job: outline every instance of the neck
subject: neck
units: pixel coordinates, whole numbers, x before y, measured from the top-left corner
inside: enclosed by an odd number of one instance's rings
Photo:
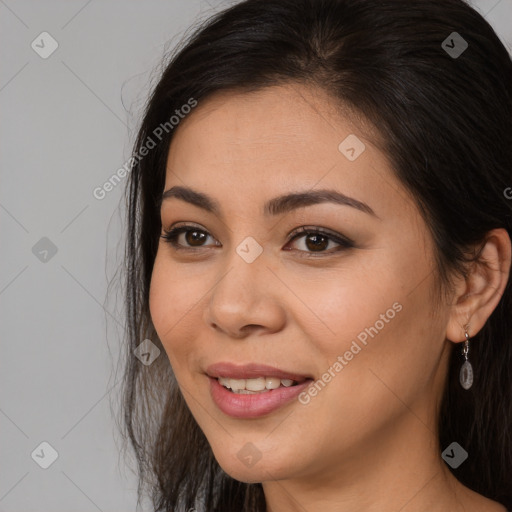
[[[472,510],[506,511],[503,507],[475,493],[458,482],[441,458],[436,433],[413,413],[407,411],[398,421],[387,427],[376,440],[363,440],[351,453],[335,454],[308,472],[286,480],[263,482],[268,512],[300,512],[318,510],[326,512],[439,512],[449,510],[453,512]]]

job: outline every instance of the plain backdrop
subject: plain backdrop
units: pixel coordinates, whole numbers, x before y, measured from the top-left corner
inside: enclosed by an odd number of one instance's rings
[[[129,461],[120,456],[120,441],[113,418],[121,380],[117,372],[123,316],[118,304],[106,301],[108,284],[121,260],[124,240],[121,201],[124,181],[97,200],[93,193],[127,161],[146,98],[158,75],[158,67],[164,53],[188,33],[187,28],[237,1],[193,0],[60,0],[0,0],[0,159],[1,167],[0,190],[0,341],[0,512],[135,512],[137,482]],[[495,28],[505,45],[512,49],[512,0],[481,0],[472,3]]]

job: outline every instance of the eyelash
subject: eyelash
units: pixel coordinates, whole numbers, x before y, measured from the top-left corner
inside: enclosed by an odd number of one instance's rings
[[[301,257],[317,257],[328,256],[343,250],[349,249],[355,246],[354,242],[348,238],[319,228],[308,226],[303,226],[293,231],[290,235],[287,245],[297,239],[306,235],[317,234],[325,237],[340,245],[336,250],[313,252],[315,251],[305,251],[298,249],[297,251],[301,253]],[[169,244],[177,251],[194,251],[206,248],[208,246],[186,247],[182,247],[177,243],[177,239],[180,234],[195,231],[203,233],[211,236],[207,231],[192,225],[180,225],[168,230],[164,230],[164,234],[160,236],[165,242]]]

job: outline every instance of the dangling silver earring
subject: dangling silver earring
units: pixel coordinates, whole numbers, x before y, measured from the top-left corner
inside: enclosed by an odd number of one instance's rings
[[[462,353],[465,359],[460,371],[459,378],[461,386],[466,390],[467,390],[472,386],[473,382],[473,369],[471,364],[468,359],[469,347],[469,335],[466,329],[465,334],[466,339],[464,342]]]

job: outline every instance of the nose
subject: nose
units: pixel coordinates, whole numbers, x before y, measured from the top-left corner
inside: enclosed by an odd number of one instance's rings
[[[284,290],[270,268],[263,254],[250,264],[245,261],[233,250],[234,255],[227,260],[227,264],[212,290],[203,313],[203,319],[210,328],[219,331],[232,338],[241,339],[247,337],[252,333],[260,331],[260,335],[279,331],[284,327],[286,320],[286,314],[280,295]]]

